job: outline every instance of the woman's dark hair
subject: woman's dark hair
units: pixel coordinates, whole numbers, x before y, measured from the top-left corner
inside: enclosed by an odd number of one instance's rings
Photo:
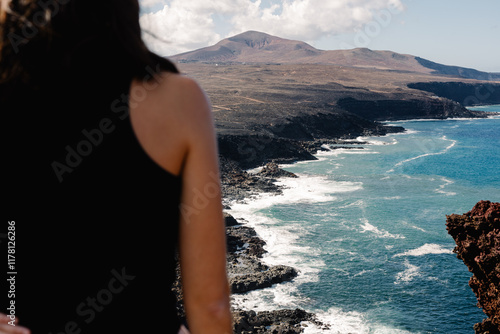
[[[77,70],[84,61],[89,69],[88,61],[94,62],[102,67],[119,63],[131,78],[144,78],[147,74],[147,69],[158,69],[163,71],[178,72],[174,64],[165,58],[150,51],[143,42],[139,20],[139,4],[137,0],[12,0],[0,31],[0,83],[17,82],[28,83],[49,75],[51,70],[56,69],[67,71]]]

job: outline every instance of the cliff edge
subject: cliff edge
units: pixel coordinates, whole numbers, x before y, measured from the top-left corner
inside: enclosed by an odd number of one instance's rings
[[[478,300],[478,305],[488,317],[480,323],[474,325],[475,334],[500,334],[500,203],[493,203],[489,201],[480,201],[468,212],[461,215],[454,214],[447,216],[446,228],[457,244],[454,250],[458,258],[462,260],[473,274],[469,283]]]

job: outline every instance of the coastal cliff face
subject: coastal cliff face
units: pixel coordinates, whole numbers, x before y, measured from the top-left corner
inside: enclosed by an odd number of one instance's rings
[[[449,234],[453,237],[457,245],[454,250],[458,258],[462,260],[473,274],[469,283],[478,300],[478,307],[481,307],[488,318],[473,326],[476,334],[495,334],[500,333],[500,203],[493,203],[489,201],[479,201],[472,210],[461,215],[455,214],[447,216],[446,226]]]
[[[431,92],[439,96],[447,98],[457,102],[465,106],[469,106],[485,104],[500,104],[500,84],[490,83],[475,83],[453,82],[421,82],[417,83],[409,83],[407,87],[430,92]]]
[[[379,100],[359,100],[352,98],[346,98],[339,100],[338,104],[343,108],[360,116],[372,120],[394,120],[417,119],[424,119],[428,118],[437,119],[442,119],[458,117],[473,118],[480,118],[485,116],[479,112],[465,109],[461,104],[446,97],[436,97],[426,98],[418,98],[394,100],[383,99]],[[456,98],[460,99],[463,95],[458,94]]]

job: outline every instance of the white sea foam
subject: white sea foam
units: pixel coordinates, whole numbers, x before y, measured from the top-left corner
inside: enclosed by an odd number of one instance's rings
[[[441,180],[445,183],[441,185],[435,190],[435,192],[440,193],[441,193],[448,196],[453,196],[457,194],[455,192],[447,191],[444,190],[447,186],[454,183],[455,182],[444,177],[441,177]]]
[[[343,209],[353,207],[358,207],[362,208],[366,205],[365,204],[364,200],[361,199],[342,206],[338,206],[338,209]]]
[[[413,129],[411,129],[405,128],[405,131],[401,132],[391,133],[387,134],[386,137],[400,136],[404,135],[408,135],[413,134],[420,133],[420,131]],[[387,123],[387,125],[392,126],[400,126],[400,124],[394,123]]]
[[[299,295],[297,287],[305,283],[314,282],[318,280],[318,273],[325,265],[319,256],[314,256],[317,252],[314,248],[299,245],[298,240],[302,236],[307,232],[296,227],[284,226],[280,227],[275,225],[273,220],[262,215],[255,214],[247,216],[248,221],[247,225],[253,226],[258,234],[266,242],[265,249],[269,252],[263,255],[262,262],[270,266],[284,264],[294,267],[299,271],[299,275],[292,281],[274,285],[269,288],[256,290],[243,294],[232,294],[232,304],[242,309],[261,311],[272,309],[287,308],[295,308],[299,304],[307,302],[307,297]],[[238,213],[244,213],[238,210],[229,210],[236,217],[240,217]]]
[[[317,281],[319,272],[325,265],[319,256],[312,256],[317,251],[313,248],[300,245],[300,237],[308,233],[305,224],[295,224],[288,220],[286,225],[281,225],[279,221],[266,215],[262,210],[278,204],[313,203],[334,201],[336,198],[334,194],[355,191],[362,188],[362,184],[358,182],[338,182],[323,176],[311,176],[298,174],[299,178],[283,178],[277,183],[284,187],[282,194],[262,194],[244,203],[234,202],[228,205],[232,208],[227,211],[237,219],[244,219],[247,225],[254,228],[257,233],[266,243],[265,248],[267,252],[262,259],[265,264],[272,265],[286,264],[299,270],[299,275],[291,282],[277,284],[269,288],[252,291],[245,294],[231,296],[233,305],[243,309],[264,310],[295,307],[299,304],[305,302],[307,298],[299,295],[296,287],[304,283]]]
[[[276,197],[277,203],[287,203],[309,202],[313,203],[330,201],[335,199],[334,195],[339,193],[350,192],[362,189],[362,182],[335,181],[324,176],[311,176],[304,174],[297,174],[299,178],[282,178],[277,183],[285,188],[283,195]]]
[[[401,196],[389,196],[387,197],[383,197],[383,199],[388,200],[398,200],[402,198]]]
[[[432,282],[436,282],[443,285],[447,285],[449,284],[449,280],[447,279],[441,279],[437,277],[434,277],[430,276],[426,278],[427,280]]]
[[[392,234],[387,231],[383,230],[382,230],[371,224],[370,224],[368,220],[363,218],[364,219],[359,219],[365,224],[361,225],[362,230],[361,233],[369,232],[372,233],[378,237],[383,238],[404,239],[406,237],[398,234]]]
[[[418,119],[412,119],[393,121],[381,121],[381,123],[385,124],[389,124],[398,125],[411,122],[444,122],[448,120],[444,119],[433,119],[435,118],[420,119],[416,118]]]
[[[406,283],[411,282],[414,278],[419,276],[421,275],[419,267],[414,265],[410,264],[408,260],[405,260],[404,264],[406,268],[405,270],[401,272],[396,275],[396,279],[395,284]]]
[[[356,141],[365,142],[369,144],[370,145],[378,146],[383,145],[393,145],[398,144],[398,142],[396,138],[392,138],[387,136],[385,137],[376,137],[377,139],[373,137],[360,137],[356,138]],[[390,138],[390,141],[383,140],[385,139],[389,140]]]
[[[307,325],[304,329],[304,334],[410,334],[412,333],[386,324],[375,323],[369,320],[365,314],[353,311],[349,312],[345,312],[337,308],[333,307],[325,311],[319,311],[315,312],[317,317],[323,324],[328,326],[330,328],[321,328],[314,324],[309,322],[301,322]]]
[[[440,245],[436,244],[429,244],[427,243],[415,249],[409,250],[405,252],[394,255],[394,257],[411,256],[422,256],[430,254],[453,254],[453,250],[448,248],[444,248]]]
[[[364,148],[365,149],[351,148],[337,148],[333,149],[329,149],[328,151],[318,151],[316,155],[317,159],[324,160],[324,158],[336,157],[342,154],[360,155],[365,154],[380,154],[380,152],[374,151],[370,149]]]
[[[430,156],[439,155],[447,153],[450,149],[456,145],[457,141],[455,140],[451,140],[446,138],[446,136],[444,136],[440,139],[445,140],[452,142],[445,148],[442,151],[429,153],[422,154],[408,159],[406,159],[395,164],[393,168],[387,171],[387,173],[394,172],[394,168],[398,167],[408,162],[425,157]]]
[[[251,168],[252,169],[247,169],[246,172],[250,174],[255,174],[260,172],[263,168],[262,165],[261,167]]]
[[[413,225],[408,223],[409,222],[403,221],[402,220],[402,224],[409,226],[411,228],[418,230],[422,232],[427,232],[426,230],[418,226]]]

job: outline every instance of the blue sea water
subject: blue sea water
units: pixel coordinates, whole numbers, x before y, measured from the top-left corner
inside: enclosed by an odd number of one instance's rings
[[[232,203],[230,213],[237,218],[245,219],[267,243],[264,261],[271,265],[284,263],[300,270],[299,276],[292,281],[269,288],[233,296],[233,303],[244,309],[263,310],[299,307],[316,314],[330,329],[324,330],[308,322],[305,333],[370,334],[401,333],[474,334],[473,325],[485,318],[468,283],[471,273],[452,251],[456,244],[446,230],[446,215],[467,213],[479,200],[500,201],[500,117],[495,116],[483,119],[420,120],[387,123],[403,126],[407,132],[379,137],[357,138],[370,142],[352,149],[334,149],[318,153],[318,160],[281,166],[300,176],[279,181],[286,189],[282,195],[264,194],[244,203]],[[476,108],[485,111],[500,111],[500,105]]]

